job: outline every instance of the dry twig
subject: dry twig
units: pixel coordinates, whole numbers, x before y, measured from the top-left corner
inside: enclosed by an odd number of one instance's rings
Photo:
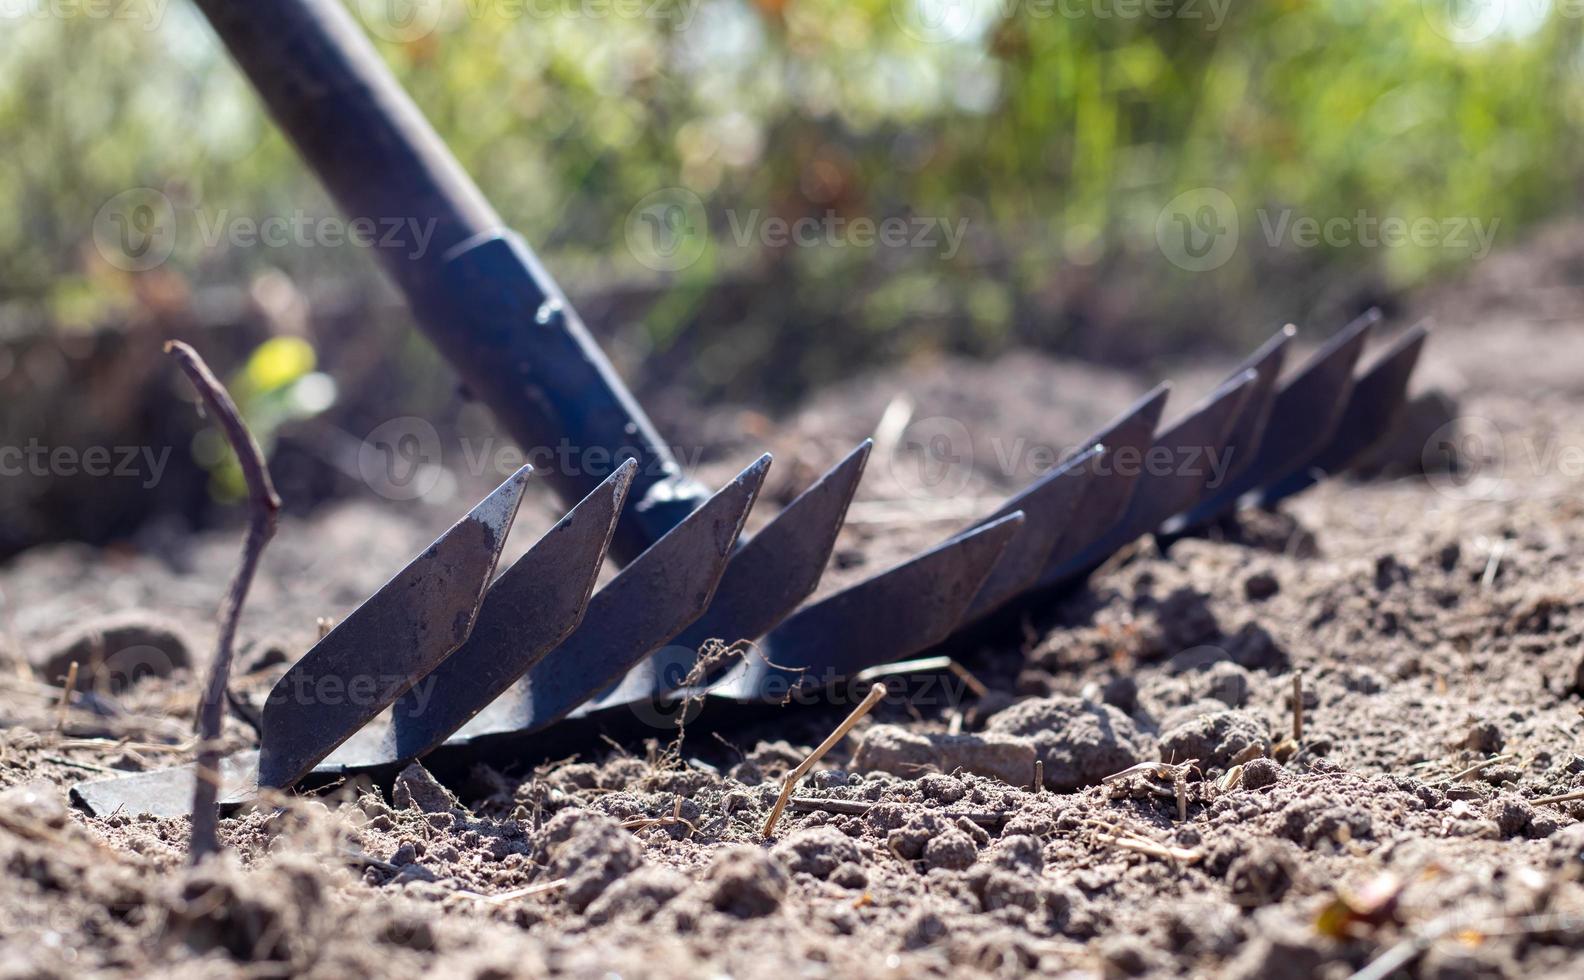
[[[1584,800],[1584,790],[1580,790],[1558,795],[1535,799],[1528,801],[1534,805],[1543,805]]]
[[[1303,671],[1294,671],[1292,683],[1292,740],[1297,746],[1302,744],[1304,718],[1303,713]]]
[[[65,684],[61,692],[58,708],[56,727],[58,731],[64,730],[71,701],[77,683],[79,672],[79,663],[74,659],[70,664]]]
[[[237,622],[263,550],[274,533],[281,504],[268,473],[261,450],[227,392],[195,350],[182,342],[170,341],[166,345],[221,428],[236,455],[250,494],[250,520],[240,563],[221,607],[218,645],[199,708],[198,729],[199,747],[194,795],[190,862],[195,864],[218,849],[218,793],[220,757],[219,744]]]
[[[817,811],[844,815],[863,816],[876,804],[860,801],[818,798],[812,797],[792,797],[789,802],[792,809],[802,811]],[[966,819],[981,826],[992,829],[999,827],[1015,815],[1015,811],[965,811],[939,810],[941,817]]]
[[[781,793],[768,818],[763,831],[764,837],[772,836],[774,828],[787,804],[797,782],[866,715],[886,693],[886,685],[877,683],[872,686],[867,696],[805,760],[786,777]]]
[[[1459,781],[1480,772],[1489,767],[1516,758],[1512,753],[1502,755],[1495,755],[1455,773],[1433,781],[1428,785],[1442,785]]]

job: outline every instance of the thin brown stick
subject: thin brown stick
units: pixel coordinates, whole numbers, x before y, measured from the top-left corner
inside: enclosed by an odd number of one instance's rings
[[[72,696],[77,683],[79,672],[79,663],[73,659],[70,664],[65,684],[62,690],[58,707],[56,730],[63,730],[65,726]]]
[[[792,809],[802,811],[814,811],[857,816],[861,816],[869,812],[876,804],[860,801],[828,799],[808,797],[792,797],[789,802]],[[963,818],[987,828],[997,828],[1015,815],[1015,811],[960,811],[944,810],[939,812],[941,816],[949,818]]]
[[[1428,785],[1441,785],[1459,781],[1482,771],[1494,765],[1511,760],[1516,757],[1513,753],[1512,754],[1495,755],[1448,776],[1433,781]]]
[[[772,837],[774,828],[787,804],[798,781],[867,714],[886,693],[885,684],[876,683],[871,688],[867,696],[831,734],[795,769],[785,779],[781,793],[768,818],[763,831],[763,836]]]
[[[239,565],[220,610],[220,630],[214,659],[199,708],[198,727],[199,749],[194,794],[190,862],[195,865],[218,848],[218,799],[220,758],[219,743],[238,619],[264,548],[274,534],[281,503],[270,478],[261,449],[244,422],[229,394],[192,346],[172,340],[164,348],[173,355],[221,429],[235,453],[249,491],[250,521]]]
[[[1033,791],[1037,794],[1042,794],[1044,791],[1044,764],[1042,759],[1036,759],[1034,764]]]
[[[1574,791],[1569,793],[1530,800],[1530,804],[1539,805],[1553,804],[1580,800],[1584,800],[1584,791]]]
[[[1301,745],[1303,734],[1304,712],[1303,701],[1303,676],[1302,671],[1294,671],[1292,686],[1293,711],[1292,718],[1292,739],[1295,744]]]

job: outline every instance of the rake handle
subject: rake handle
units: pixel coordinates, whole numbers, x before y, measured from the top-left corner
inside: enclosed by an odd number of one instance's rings
[[[268,3],[197,0],[199,6],[282,128],[350,219],[372,219],[378,228],[411,221],[400,243],[373,245],[382,265],[405,295],[422,330],[519,444],[569,507],[594,489],[628,456],[639,461],[629,505],[621,516],[610,551],[623,563],[637,555],[708,496],[682,469],[527,243],[509,231],[338,0],[274,0]],[[429,232],[425,247],[416,247],[420,228]]]

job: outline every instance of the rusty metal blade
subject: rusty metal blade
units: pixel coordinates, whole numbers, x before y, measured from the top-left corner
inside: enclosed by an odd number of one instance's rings
[[[1107,452],[1097,463],[1100,473],[1090,484],[1070,521],[1068,533],[1059,541],[1035,587],[1044,588],[1069,580],[1073,575],[1086,570],[1086,551],[1122,519],[1138,486],[1145,454],[1153,442],[1170,390],[1169,384],[1162,383],[1142,397],[1091,439],[1090,443],[1103,445]]]
[[[1408,385],[1428,334],[1427,328],[1421,324],[1411,328],[1395,340],[1355,382],[1345,410],[1330,443],[1307,462],[1261,492],[1260,505],[1268,508],[1285,498],[1300,492],[1327,476],[1341,473],[1389,432],[1391,426],[1406,399]]]
[[[1017,512],[954,537],[933,549],[800,610],[765,636],[758,655],[750,655],[713,686],[710,693],[734,699],[778,703],[792,687],[827,685],[874,665],[908,657],[945,639],[960,620],[989,573],[1023,523],[1023,514]]]
[[[766,453],[630,563],[590,600],[583,623],[559,646],[458,732],[452,741],[468,741],[482,737],[536,731],[559,720],[618,679],[651,652],[669,642],[707,609],[772,460]]]
[[[1221,480],[1219,467],[1225,465],[1224,444],[1256,384],[1259,374],[1251,368],[1217,388],[1198,405],[1157,437],[1141,460],[1137,487],[1123,516],[1072,560],[1072,581],[1084,575],[1131,541],[1160,527],[1165,520],[1202,499],[1208,487]]]
[[[614,689],[574,711],[575,715],[665,695],[680,689],[696,661],[698,648],[708,640],[719,639],[728,643],[763,636],[814,592],[827,565],[849,505],[861,477],[873,443],[867,439],[784,508],[775,518],[739,547],[729,563],[707,611],[675,638],[632,669]]]
[[[628,460],[568,513],[489,587],[471,635],[459,648],[394,703],[388,717],[376,719],[342,744],[319,768],[330,771],[376,767],[416,759],[441,744],[572,633],[581,622],[636,469],[636,461]]]
[[[444,660],[468,637],[519,505],[531,468],[525,466],[489,495],[309,650],[275,685],[262,712],[258,784],[263,787],[288,788]]]
[[[962,625],[976,621],[991,613],[1034,585],[1047,565],[1054,550],[1068,531],[1079,504],[1105,462],[1106,448],[1093,445],[1087,450],[1055,467],[1026,489],[1012,497],[990,517],[973,525],[982,526],[1020,511],[1024,516],[1024,529],[1015,535],[981,587],[963,618]]]
[[[1336,430],[1353,387],[1353,370],[1370,331],[1381,315],[1373,309],[1349,323],[1317,351],[1277,390],[1263,437],[1253,459],[1239,475],[1193,510],[1188,518],[1175,524],[1185,531],[1209,522],[1235,508],[1243,497],[1258,488],[1295,470],[1325,445]]]

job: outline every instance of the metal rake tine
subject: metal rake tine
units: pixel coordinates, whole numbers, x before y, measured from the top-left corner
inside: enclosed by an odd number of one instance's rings
[[[1399,337],[1356,380],[1336,432],[1328,445],[1298,469],[1261,492],[1260,506],[1267,507],[1304,490],[1322,478],[1342,472],[1387,434],[1406,398],[1409,381],[1428,335],[1427,326],[1418,323]]]
[[[1160,383],[1089,440],[1106,448],[1106,454],[1098,462],[1101,472],[1088,486],[1069,524],[1069,530],[1057,543],[1035,588],[1044,588],[1066,580],[1085,568],[1081,565],[1082,555],[1089,546],[1103,537],[1124,515],[1138,486],[1144,455],[1152,444],[1170,391],[1170,383]]]
[[[666,695],[680,688],[697,659],[697,651],[710,638],[729,642],[763,636],[815,591],[827,565],[873,444],[868,438],[784,508],[778,515],[740,546],[728,564],[708,609],[676,638],[638,664],[613,689],[577,709],[576,714]]]
[[[1253,462],[1261,444],[1273,409],[1277,385],[1291,340],[1296,336],[1297,328],[1289,323],[1265,342],[1229,375],[1229,379],[1251,369],[1258,373],[1257,381],[1225,442],[1231,463],[1221,481],[1224,485],[1236,480]],[[1210,501],[1206,501],[1195,508],[1168,519],[1157,533],[1157,539],[1164,548],[1184,529],[1202,522],[1201,512]]]
[[[1124,515],[1071,561],[1072,571],[1070,580],[1086,574],[1128,543],[1158,528],[1166,519],[1199,501],[1213,478],[1216,461],[1222,458],[1226,439],[1257,382],[1258,373],[1251,368],[1217,388],[1207,398],[1160,434],[1141,461],[1142,474]],[[1152,471],[1163,464],[1169,467],[1169,472]]]
[[[1244,495],[1295,470],[1326,444],[1336,429],[1353,387],[1353,371],[1369,332],[1380,319],[1380,311],[1372,309],[1349,323],[1317,351],[1276,391],[1266,430],[1252,461],[1240,474],[1199,505],[1186,518],[1172,525],[1183,532],[1211,521],[1237,507]]]
[[[989,573],[1023,523],[1020,511],[956,536],[930,550],[798,611],[764,637],[760,655],[747,657],[710,688],[711,694],[740,700],[780,702],[793,688],[833,682],[875,665],[909,657],[949,637]]]
[[[1015,535],[979,590],[959,625],[977,621],[1004,605],[1036,583],[1049,561],[1051,554],[1066,533],[1081,501],[1098,473],[1107,453],[1105,447],[1097,445],[1055,467],[1026,489],[1010,498],[997,512],[973,526],[982,526],[1020,511],[1024,516],[1024,530]]]
[[[1264,343],[1228,376],[1228,381],[1252,369],[1258,376],[1226,440],[1226,449],[1231,461],[1222,481],[1233,480],[1252,463],[1262,441],[1270,418],[1277,387],[1288,348],[1298,329],[1293,324],[1287,324]]]
[[[638,464],[630,459],[570,511],[489,587],[470,636],[460,647],[393,704],[389,720],[378,719],[349,739],[319,768],[332,770],[364,768],[410,761],[436,748],[564,640],[581,622]]]
[[[708,608],[772,460],[766,453],[638,556],[591,598],[582,623],[566,640],[459,731],[451,741],[464,742],[481,737],[532,732],[554,723],[620,678],[645,656],[671,640]]]
[[[258,783],[261,787],[288,788],[439,664],[467,639],[520,503],[532,467],[525,466],[484,499],[307,652],[274,686],[262,712]]]

